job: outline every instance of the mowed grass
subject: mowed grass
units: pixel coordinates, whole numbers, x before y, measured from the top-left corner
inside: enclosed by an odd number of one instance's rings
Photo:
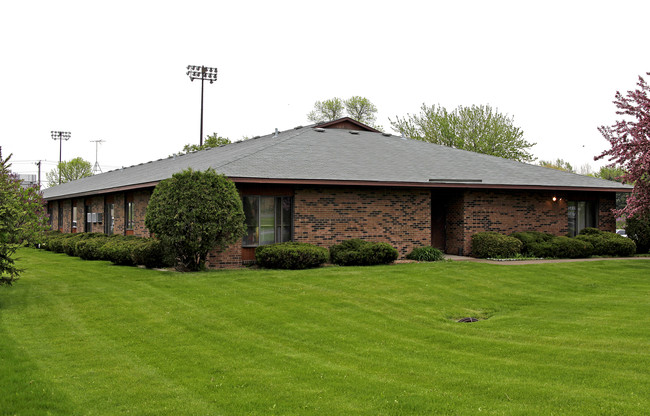
[[[114,266],[106,262],[88,262],[61,254],[24,249],[19,252],[24,273],[13,288],[0,288],[0,414],[5,415],[311,415],[543,414],[642,415],[650,413],[650,260],[629,260],[511,266],[454,262],[366,267],[333,267],[304,271],[241,270],[183,274]],[[456,323],[455,319],[468,316],[483,318],[477,323]]]

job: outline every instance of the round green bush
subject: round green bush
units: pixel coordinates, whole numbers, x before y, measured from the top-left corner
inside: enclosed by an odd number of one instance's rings
[[[351,239],[330,247],[330,260],[332,263],[344,266],[359,265],[370,265],[387,264],[391,263],[397,259],[399,255],[398,251],[388,243],[380,242],[370,242],[359,239]]]
[[[263,267],[278,269],[302,269],[318,267],[325,263],[328,259],[329,254],[327,248],[317,246],[305,243],[287,242],[260,246],[256,248],[255,255],[257,264]]]
[[[241,198],[234,183],[224,175],[218,174],[211,169],[201,172],[188,169],[158,183],[153,192],[146,210],[145,225],[173,254],[177,262],[177,270],[194,271],[204,268],[208,253],[214,249],[221,250],[238,241],[245,232],[244,215]]]
[[[519,239],[494,232],[489,231],[487,232],[481,232],[477,233],[472,236],[472,252],[473,256],[481,258],[506,258],[513,257],[521,253],[521,251],[523,244]]]
[[[430,262],[444,260],[444,255],[442,251],[432,246],[415,247],[406,257],[406,258],[410,260],[421,261],[426,261]]]
[[[535,254],[531,246],[541,243],[550,241],[554,236],[551,234],[535,231],[526,231],[524,232],[516,232],[511,234],[511,237],[517,238],[519,240],[523,243],[522,247],[521,252],[529,255],[542,257],[536,254]]]
[[[622,257],[632,256],[636,251],[636,244],[630,239],[619,235],[615,233],[603,232],[598,233],[580,234],[574,239],[590,242],[593,246],[593,255],[610,256],[624,256]]]

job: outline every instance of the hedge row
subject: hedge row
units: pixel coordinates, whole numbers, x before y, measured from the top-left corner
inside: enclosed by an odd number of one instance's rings
[[[304,243],[279,243],[257,247],[255,254],[257,264],[267,268],[290,269],[301,269],[319,267],[329,259],[331,263],[344,266],[357,265],[368,265],[389,264],[396,260],[399,255],[398,251],[388,243],[380,242],[371,242],[358,239],[352,239],[330,247],[329,252],[326,248]],[[421,261],[436,261],[441,260],[445,257],[441,251],[430,246],[415,248],[406,258]]]
[[[131,236],[113,235],[109,236],[101,233],[75,233],[71,234],[55,231],[46,233],[41,248],[51,251],[79,257],[85,260],[106,260],[119,265],[144,265],[149,268],[170,267],[173,263],[159,241],[154,239]]]
[[[472,236],[472,249],[475,256],[485,258],[503,258],[514,257],[521,254],[534,257],[571,258],[585,258],[593,255],[614,256],[631,256],[636,252],[636,246],[634,241],[614,233],[605,232],[594,228],[584,228],[576,238],[561,236],[554,236],[550,234],[535,231],[519,232],[513,233],[510,237],[494,232],[481,232]]]

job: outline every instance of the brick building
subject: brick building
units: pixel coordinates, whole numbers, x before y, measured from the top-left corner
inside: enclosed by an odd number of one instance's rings
[[[481,231],[495,231],[508,234],[515,231],[535,230],[560,235],[574,235],[588,225],[614,232],[616,220],[610,211],[615,207],[615,192],[629,192],[632,187],[613,182],[413,140],[380,132],[348,118],[313,126],[301,127],[216,148],[128,167],[53,187],[44,191],[53,228],[66,232],[96,232],[149,236],[143,222],[148,201],[157,183],[187,168],[198,170],[212,168],[234,181],[241,195],[246,216],[247,233],[239,243],[209,257],[209,267],[233,267],[253,259],[255,246],[283,241],[309,242],[326,247],[351,238],[390,242],[404,256],[416,246],[434,245],[451,254],[471,255],[471,235]]]

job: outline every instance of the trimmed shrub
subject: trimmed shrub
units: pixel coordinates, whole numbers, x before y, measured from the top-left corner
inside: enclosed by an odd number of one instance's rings
[[[388,243],[378,242],[370,242],[359,239],[344,240],[341,244],[330,246],[330,259],[332,263],[344,266],[359,265],[370,265],[387,264],[391,263],[397,259],[399,255],[398,251]]]
[[[444,255],[442,251],[434,247],[430,246],[424,246],[415,248],[405,257],[410,260],[421,261],[429,261],[427,262],[439,261],[444,259]]]
[[[84,239],[77,242],[75,247],[77,255],[81,258],[85,260],[101,260],[103,259],[101,251],[101,247],[109,241],[109,237],[103,234],[99,234],[99,235],[93,238],[88,239]]]
[[[130,236],[123,236],[115,235],[109,237],[108,240],[99,250],[100,255],[103,260],[107,260],[117,265],[126,265],[130,266],[135,265],[134,261],[132,257],[132,252],[135,246],[139,245],[141,238]]]
[[[70,256],[79,256],[77,251],[76,246],[80,241],[88,239],[96,238],[104,234],[98,233],[77,233],[75,234],[71,234],[71,236],[64,239],[61,243],[63,248],[63,252]]]
[[[623,256],[625,257],[633,255],[636,251],[636,244],[631,239],[623,237],[615,233],[612,233],[600,231],[597,233],[590,232],[583,234],[581,230],[580,235],[576,236],[575,240],[587,241],[593,245],[593,255],[612,256]]]
[[[490,231],[491,232],[481,232],[477,233],[472,236],[472,252],[475,257],[486,258],[504,258],[513,257],[521,253],[521,251],[523,244],[519,239]]]
[[[60,233],[47,238],[46,249],[53,252],[60,253],[64,253],[64,244],[67,239],[71,238],[75,235],[73,234]]]
[[[160,182],[154,190],[146,210],[145,225],[167,247],[172,251],[177,262],[177,269],[181,271],[194,271],[203,269],[209,252],[214,249],[223,249],[239,240],[245,232],[246,228],[244,224],[245,217],[241,198],[233,182],[224,175],[217,174],[212,168],[202,172],[188,169]]]
[[[287,242],[260,246],[255,251],[256,262],[262,267],[278,269],[302,269],[318,267],[327,261],[329,256],[327,248],[305,243]]]
[[[548,241],[544,241],[537,243],[530,244],[531,254],[538,257],[553,258],[583,258],[590,257],[593,251],[593,247],[589,242],[563,236],[557,236]]]
[[[626,219],[626,226],[625,228],[628,238],[635,242],[637,253],[645,254],[650,252],[650,213],[646,213],[645,215],[638,215]]]
[[[523,243],[521,251],[523,253],[532,255],[537,256],[531,246],[534,245],[552,240],[555,237],[551,234],[534,231],[526,231],[524,232],[516,232],[511,234],[511,237],[517,238],[519,240]]]
[[[160,241],[152,238],[145,238],[147,239],[142,239],[136,244],[132,246],[132,259],[134,264],[143,265],[148,268],[160,268],[173,266],[173,259],[169,253],[164,248]]]

